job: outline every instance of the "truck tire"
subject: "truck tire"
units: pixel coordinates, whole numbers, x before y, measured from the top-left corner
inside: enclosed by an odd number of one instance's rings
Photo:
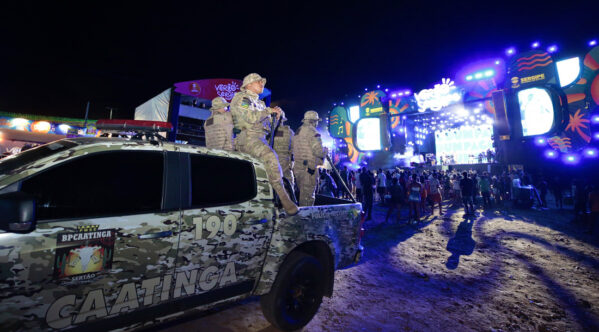
[[[260,302],[263,313],[266,318],[272,325],[281,330],[288,331],[297,330],[303,327],[311,320],[318,310],[323,298],[326,280],[324,280],[325,273],[321,263],[313,256],[300,252],[292,252],[284,262],[269,293],[261,297]]]

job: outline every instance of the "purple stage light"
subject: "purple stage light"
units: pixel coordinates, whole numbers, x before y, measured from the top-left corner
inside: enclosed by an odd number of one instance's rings
[[[594,123],[599,123],[599,115],[594,115],[593,117],[592,115],[591,121]]]
[[[495,63],[495,65],[498,65],[502,62],[500,60],[496,60]]]
[[[389,90],[390,89],[385,89],[385,92],[388,92]]]
[[[557,45],[552,45],[547,48],[547,52],[552,53],[553,53],[557,52],[558,48]]]
[[[511,56],[515,54],[516,53],[516,49],[513,47],[509,47],[511,48],[506,49],[505,53],[507,54],[505,55]]]
[[[580,160],[578,155],[574,154],[566,154],[563,159],[564,163],[572,165],[577,164],[579,161]]]
[[[410,95],[411,93],[411,91],[410,90],[406,90],[404,93],[406,94],[404,95]]]
[[[344,102],[341,102],[341,105],[344,105]]]
[[[391,98],[394,98],[398,95],[394,93],[395,94],[390,95],[393,97]]]
[[[403,96],[403,92],[401,92],[397,95],[402,96]]]
[[[588,148],[584,150],[584,154],[586,157],[593,158],[597,158],[599,156],[599,152],[594,148]]]
[[[550,159],[554,159],[557,158],[558,154],[555,150],[551,150],[549,149],[544,152],[545,157]]]
[[[590,41],[589,41],[588,45],[591,46],[596,46],[597,44],[597,40],[592,40]]]
[[[597,132],[593,134],[593,136],[595,140],[599,140],[599,132]]]
[[[380,85],[377,85],[377,88],[380,88]]]
[[[338,103],[333,103],[333,106],[336,106],[337,104]]]
[[[539,137],[535,139],[535,143],[537,146],[541,146],[545,145],[547,141],[546,140],[544,137]]]
[[[534,48],[538,48],[540,45],[541,44],[537,41],[536,41],[532,43],[531,47]]]
[[[366,89],[365,87],[364,91],[368,91],[367,87]]]

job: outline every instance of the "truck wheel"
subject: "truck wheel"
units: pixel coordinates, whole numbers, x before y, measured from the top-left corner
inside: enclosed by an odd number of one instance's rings
[[[311,320],[318,310],[323,298],[325,286],[324,270],[320,262],[313,256],[300,252],[292,252],[283,264],[271,289],[270,293],[262,296],[260,302],[263,313],[267,320],[274,326],[279,329],[288,331],[293,330],[298,330],[304,326]]]

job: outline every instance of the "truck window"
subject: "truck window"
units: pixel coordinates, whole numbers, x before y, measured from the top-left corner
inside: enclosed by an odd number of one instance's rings
[[[161,207],[164,165],[162,152],[138,151],[116,151],[92,154],[72,160],[38,174],[24,181],[20,190],[36,197],[36,215],[38,220],[44,220],[70,218],[84,218],[117,215],[136,214],[153,211],[159,211]]]
[[[192,207],[203,207],[227,205],[243,202],[251,199],[256,196],[257,192],[254,170],[253,165],[248,161],[230,158],[199,155],[190,155],[191,163],[191,177]]]
[[[7,158],[0,160],[0,174],[9,173],[32,162],[51,155],[68,149],[76,146],[79,144],[66,140],[61,140],[44,145],[28,150]]]

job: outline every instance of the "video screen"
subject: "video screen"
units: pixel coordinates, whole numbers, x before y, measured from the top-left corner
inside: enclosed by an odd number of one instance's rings
[[[379,118],[363,118],[358,121],[356,125],[356,146],[358,150],[363,151],[373,151],[382,149],[381,142],[381,124]]]
[[[532,136],[545,134],[553,128],[555,113],[553,103],[549,93],[546,89],[540,88],[530,88],[518,92],[518,98],[520,109],[521,120],[523,132],[523,136]]]
[[[481,152],[484,153],[489,149],[493,150],[493,143],[492,139],[493,131],[491,124],[476,126],[465,126],[453,129],[449,129],[435,132],[435,145],[437,158],[441,157],[445,160],[451,159],[457,164],[468,164],[479,163],[479,156]]]

